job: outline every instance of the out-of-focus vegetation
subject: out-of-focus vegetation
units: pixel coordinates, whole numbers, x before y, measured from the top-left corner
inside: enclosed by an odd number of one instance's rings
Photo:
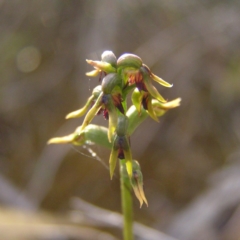
[[[98,81],[85,76],[85,72],[90,70],[84,59],[99,59],[103,50],[112,50],[118,56],[126,51],[139,55],[152,71],[175,86],[171,89],[166,89],[156,86],[165,98],[170,100],[176,97],[182,97],[181,107],[166,114],[158,125],[150,119],[131,138],[133,155],[140,163],[144,176],[145,192],[149,202],[149,207],[140,210],[136,199],[135,204],[135,220],[150,227],[147,237],[140,233],[145,227],[140,225],[135,239],[168,239],[198,240],[202,239],[221,240],[238,240],[240,235],[240,163],[240,3],[236,1],[162,1],[152,0],[146,1],[108,0],[90,1],[58,0],[50,1],[0,0],[0,170],[0,236],[7,240],[20,239],[121,239],[119,218],[110,219],[111,212],[98,212],[93,205],[89,205],[82,200],[114,212],[120,212],[119,180],[117,176],[110,182],[108,171],[101,162],[89,157],[91,153],[89,149],[81,147],[74,150],[71,146],[46,146],[47,140],[52,137],[67,134],[80,124],[82,120],[63,120],[66,114],[82,106]],[[94,146],[90,146],[104,164],[108,162],[109,150]],[[99,124],[107,124],[100,115],[97,120]],[[31,232],[27,231],[31,222]],[[160,231],[169,235],[161,235]]]

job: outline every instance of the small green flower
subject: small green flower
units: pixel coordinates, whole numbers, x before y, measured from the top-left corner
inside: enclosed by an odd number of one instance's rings
[[[135,160],[133,162],[133,173],[131,179],[131,184],[133,188],[134,192],[140,203],[140,208],[141,208],[143,203],[145,202],[145,203],[148,207],[148,203],[144,193],[143,186],[143,177],[139,163]]]
[[[132,177],[132,155],[130,147],[129,137],[127,135],[128,122],[128,118],[123,115],[118,117],[118,122],[116,132],[113,140],[113,144],[111,152],[109,161],[110,169],[110,175],[111,179],[112,179],[116,165],[117,159],[125,159],[126,161],[126,167],[129,177]]]
[[[136,85],[136,86],[139,91],[143,91],[148,92],[151,96],[152,98],[156,99],[161,102],[166,102],[166,101],[152,84],[152,80],[156,81],[158,83],[163,86],[168,87],[172,87],[172,85],[168,83],[151,72],[149,68],[144,64],[143,64],[141,59],[137,56],[132,54],[124,54],[118,59],[117,64],[117,70],[118,74],[122,77],[125,88],[129,86]]]
[[[104,117],[109,121],[108,138],[110,143],[113,135],[117,125],[118,114],[117,110],[118,108],[120,112],[124,113],[124,111],[123,107],[121,103],[121,94],[116,90],[117,91],[112,91],[112,94],[104,94],[102,91],[99,95],[93,106],[90,109],[86,115],[83,122],[81,127],[81,131],[91,122],[95,115],[102,111],[103,111]]]
[[[124,88],[125,88],[134,84],[135,82],[132,76],[135,76],[138,72],[139,69],[142,65],[142,59],[136,55],[135,54],[125,53],[118,58],[117,63],[117,72],[121,77],[123,81]]]
[[[48,144],[62,144],[71,143],[71,144],[79,146],[93,142],[93,143],[110,148],[112,146],[109,142],[107,136],[108,129],[105,127],[92,124],[90,124],[84,128],[85,129],[81,131],[81,126],[77,128],[76,129],[73,133],[66,136],[60,137],[51,138],[48,142]]]

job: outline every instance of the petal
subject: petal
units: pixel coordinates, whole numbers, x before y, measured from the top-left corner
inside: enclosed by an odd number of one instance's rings
[[[162,109],[166,109],[166,110],[178,107],[179,105],[180,107],[181,98],[176,98],[178,99],[175,99],[171,101],[169,101],[165,103],[159,103]]]
[[[140,72],[142,72],[143,76],[143,81],[147,90],[151,95],[154,98],[161,102],[166,102],[166,101],[160,94],[154,86],[152,85],[150,75],[151,73],[149,69],[146,65],[143,65],[143,67],[141,67]]]
[[[71,143],[73,141],[75,134],[72,134],[62,137],[50,138],[52,139],[48,140],[47,144],[62,144]]]
[[[96,70],[92,70],[92,71],[86,73],[86,76],[92,77],[96,77],[100,72],[97,68]]]
[[[112,137],[116,129],[117,125],[118,118],[118,114],[115,106],[114,105],[111,94],[107,94],[103,95],[103,100],[102,100],[104,105],[108,112],[109,116],[109,120],[108,137],[110,143],[112,141]]]
[[[168,110],[180,106],[181,98],[176,98],[178,99],[175,99],[171,101],[165,103],[161,103],[158,101],[154,99],[152,100],[152,104],[154,112],[155,112],[156,116],[160,117],[161,116]]]
[[[140,167],[139,163],[135,160],[133,162],[133,175],[131,179],[131,184],[133,188],[134,192],[140,203],[140,208],[142,205],[144,201],[148,207],[148,203],[144,193],[143,186],[143,176]]]
[[[116,68],[115,68],[109,63],[100,61],[86,60],[88,64],[89,64],[93,66],[97,69],[103,71],[107,73],[112,73],[116,72]]]
[[[159,77],[152,73],[150,69],[147,65],[143,64],[143,65],[142,69],[145,74],[147,73],[147,75],[151,77],[153,80],[157,82],[161,85],[167,87],[171,87],[174,85],[170,84]]]
[[[131,179],[132,176],[132,162],[131,158],[126,158],[126,152],[124,152],[126,163],[126,167],[128,174]]]
[[[148,91],[152,96],[154,98],[161,102],[166,102],[166,101],[157,90],[150,82],[146,80],[147,81],[144,81],[146,87]]]
[[[114,106],[113,109],[112,109],[108,112],[109,114],[109,122],[108,137],[110,143],[112,141],[112,137],[116,129],[117,125],[118,115],[116,110]]]
[[[86,112],[92,102],[94,98],[94,96],[93,95],[89,97],[84,107],[78,110],[74,111],[70,113],[66,116],[66,119],[75,118],[77,118],[83,116]]]
[[[166,87],[170,88],[174,85],[167,82],[161,78],[152,73],[150,75],[152,79],[161,85]]]
[[[142,102],[143,97],[143,93],[136,88],[133,92],[131,98],[133,104],[136,108],[139,113],[141,112]]]
[[[132,185],[134,192],[140,203],[140,209],[142,206],[143,202],[145,202],[148,207],[148,203],[144,193],[142,179],[142,174],[139,170],[137,171],[133,171],[132,184]]]
[[[126,169],[130,178],[132,177],[132,155],[128,139],[126,136],[121,139],[123,139],[122,148],[123,146],[124,155],[126,162]]]
[[[85,133],[84,131],[80,131],[81,127],[79,127],[71,134],[66,136],[60,137],[52,138],[46,143],[49,144],[62,144],[71,143],[75,145],[80,145],[84,144],[86,139],[85,138]]]
[[[154,120],[158,122],[159,122],[159,120],[156,115],[153,109],[152,102],[152,98],[149,96],[147,100],[147,111],[150,117]]]
[[[160,94],[157,90],[151,83],[148,78],[149,77],[145,78],[144,77],[144,82],[147,89],[151,96],[161,102],[166,102],[166,101]]]
[[[112,179],[116,165],[116,164],[118,157],[118,149],[116,145],[117,137],[117,135],[114,140],[114,141],[111,152],[109,160],[110,174],[110,178]]]
[[[96,101],[92,107],[88,112],[85,117],[81,127],[81,131],[89,124],[100,109],[102,106],[102,101],[103,93],[101,93]]]

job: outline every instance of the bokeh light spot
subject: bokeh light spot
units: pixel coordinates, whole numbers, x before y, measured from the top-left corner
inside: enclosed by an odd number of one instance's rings
[[[22,72],[27,73],[31,72],[35,70],[39,67],[41,60],[41,56],[40,52],[37,48],[32,46],[28,46],[20,50],[18,54],[17,55],[16,60],[17,68]]]

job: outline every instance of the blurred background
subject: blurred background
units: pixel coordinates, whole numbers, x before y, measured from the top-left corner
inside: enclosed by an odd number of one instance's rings
[[[89,78],[84,74],[92,68],[85,63],[85,59],[99,60],[103,50],[112,50],[118,58],[122,53],[129,52],[139,55],[155,74],[174,84],[173,88],[168,89],[155,85],[164,97],[169,100],[182,97],[181,107],[172,110],[162,117],[159,124],[149,119],[140,126],[131,138],[133,156],[140,162],[144,178],[145,193],[150,207],[143,206],[140,210],[138,200],[134,197],[135,234],[136,239],[177,240],[240,240],[240,234],[240,13],[240,1],[235,1],[143,0],[87,0],[40,0],[30,1],[24,0],[0,1],[0,176],[0,238],[4,240],[32,240],[121,239],[121,212],[118,174],[111,182],[108,170],[103,166],[108,163],[109,151],[98,146],[82,147],[73,147],[69,145],[45,145],[49,138],[70,134],[80,125],[83,119],[65,120],[66,114],[81,107],[98,83],[98,78]],[[94,123],[106,125],[106,121],[100,116],[94,119]]]

